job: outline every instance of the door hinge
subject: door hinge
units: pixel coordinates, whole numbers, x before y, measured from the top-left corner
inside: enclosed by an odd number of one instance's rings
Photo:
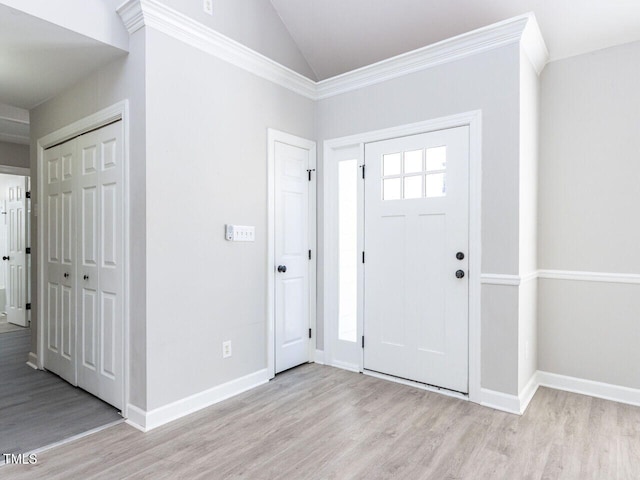
[[[309,337],[311,340],[312,336],[312,330],[313,329],[309,328]]]
[[[25,253],[27,254],[31,254],[31,249],[30,247],[26,247]]]
[[[27,303],[25,307],[26,310],[31,310],[31,303]]]
[[[363,350],[365,346],[365,338],[363,335],[361,338],[362,346]]]
[[[364,163],[362,166],[361,164],[362,172],[362,178],[365,179],[365,169],[366,165]]]
[[[308,250],[308,259],[311,260],[312,258],[312,251],[310,250]]]
[[[26,198],[31,198],[31,192],[29,191],[25,193]]]
[[[315,169],[309,169],[307,170],[308,174],[308,180],[311,181],[312,177],[312,172],[315,172]]]
[[[363,250],[362,255],[362,262],[364,265],[365,261],[365,253]]]

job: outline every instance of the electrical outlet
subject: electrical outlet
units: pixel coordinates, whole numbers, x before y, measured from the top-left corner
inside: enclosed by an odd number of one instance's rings
[[[208,14],[211,15],[213,15],[213,0],[203,0],[203,11]]]
[[[227,358],[232,356],[232,347],[231,342],[229,339],[228,341],[224,341],[222,345],[222,350],[223,358]]]

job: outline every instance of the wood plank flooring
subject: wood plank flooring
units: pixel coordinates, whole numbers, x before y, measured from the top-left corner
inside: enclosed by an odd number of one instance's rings
[[[24,331],[28,329],[8,322],[8,320],[6,314],[1,314],[0,317],[0,334],[15,331]]]
[[[544,388],[539,390],[523,417],[497,411],[460,400],[363,375],[311,364],[283,373],[267,384],[145,434],[123,424],[40,454],[36,466],[9,465],[0,468],[0,477],[14,479],[241,479],[475,479],[640,479],[640,408]]]
[[[19,331],[0,334],[0,453],[25,453],[55,443],[121,419],[116,409],[80,389],[75,388],[52,373],[35,370],[26,365],[30,344],[30,328]],[[0,456],[0,463],[4,462],[4,457]],[[2,471],[0,478],[5,478]]]

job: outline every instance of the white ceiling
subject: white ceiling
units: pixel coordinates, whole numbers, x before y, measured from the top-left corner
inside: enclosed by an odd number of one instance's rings
[[[634,0],[370,0],[270,0],[317,76],[321,80],[521,14],[529,12],[535,13],[552,60],[558,59],[633,41],[640,40],[640,0]]]
[[[0,102],[27,109],[31,108],[69,87],[91,71],[125,53],[119,49],[0,4],[0,82]]]

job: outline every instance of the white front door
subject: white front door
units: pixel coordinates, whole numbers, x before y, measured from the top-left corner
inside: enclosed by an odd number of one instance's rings
[[[118,122],[81,136],[77,140],[78,169],[77,178],[77,271],[76,280],[78,323],[78,386],[119,408],[123,408],[123,281],[124,277],[123,252],[123,218],[124,214],[122,188],[123,166],[122,123]]]
[[[450,129],[367,144],[365,148],[366,177],[365,182],[365,233],[364,368],[370,370],[464,393],[468,392],[468,273],[469,213],[469,127],[458,127]]]
[[[275,140],[275,214],[275,243],[274,248],[275,274],[275,374],[309,361],[310,331],[310,286],[309,195],[311,150]]]
[[[5,258],[8,263],[7,276],[7,299],[6,306],[8,322],[25,327],[27,326],[27,319],[26,304],[27,300],[26,291],[26,244],[25,240],[26,234],[26,197],[25,193],[26,185],[25,177],[16,176],[14,183],[8,187],[7,196],[7,226],[8,254]]]

